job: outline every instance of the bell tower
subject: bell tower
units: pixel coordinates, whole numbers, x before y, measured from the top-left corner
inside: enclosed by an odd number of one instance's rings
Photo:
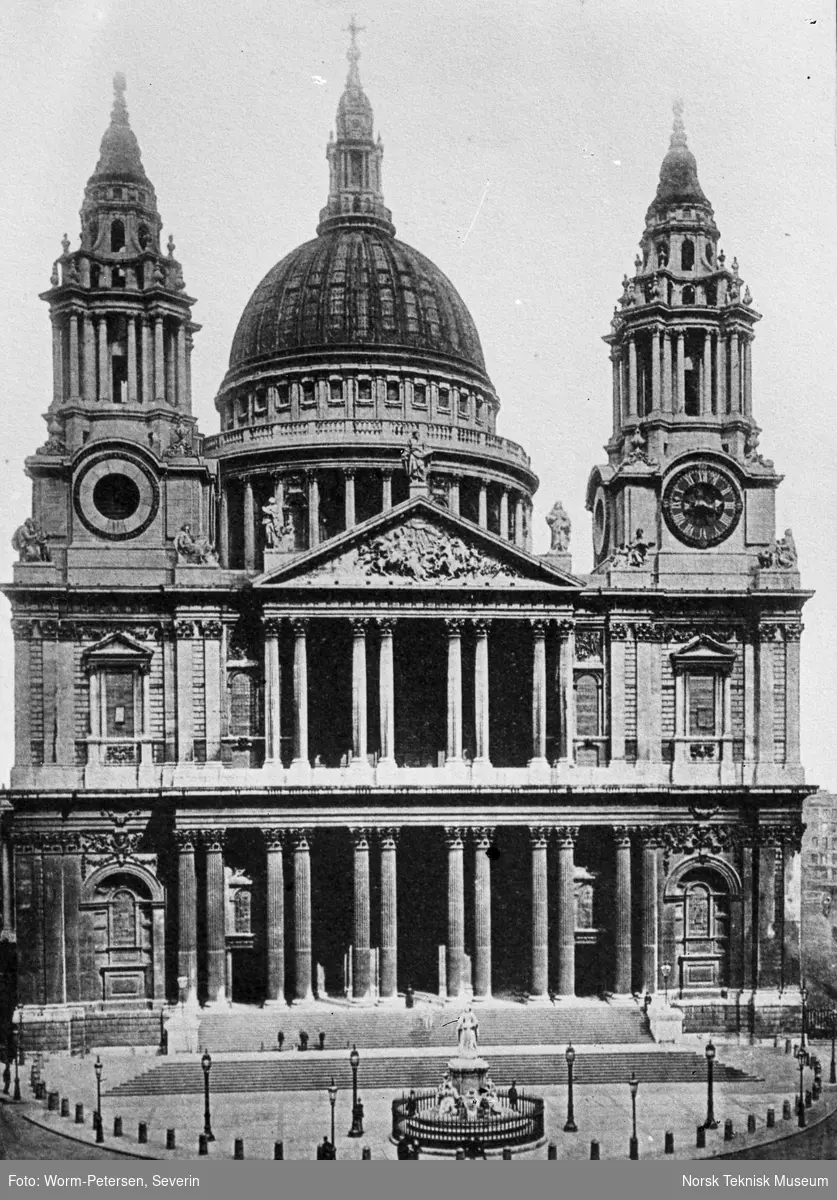
[[[687,146],[681,103],[677,102],[669,150],[662,163],[656,196],[650,205],[632,277],[623,277],[623,290],[607,336],[613,369],[612,434],[606,446],[608,464],[593,469],[588,486],[587,506],[593,512],[595,571],[648,586],[655,580],[667,587],[746,586],[775,546],[774,492],[781,479],[757,451],[759,430],[753,415],[751,350],[755,324],[761,319],[739,274],[737,259],[727,264],[713,210],[700,185],[695,157]]]

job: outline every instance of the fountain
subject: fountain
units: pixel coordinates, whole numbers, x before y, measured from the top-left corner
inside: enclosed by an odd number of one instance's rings
[[[479,1054],[478,1042],[479,1022],[470,1005],[455,1020],[459,1052],[448,1061],[445,1077],[437,1089],[413,1091],[392,1103],[392,1141],[398,1145],[417,1144],[424,1153],[453,1156],[459,1148],[498,1156],[506,1147],[515,1153],[544,1143],[544,1103],[542,1099],[526,1095],[513,1086],[499,1090],[488,1075],[489,1062]]]

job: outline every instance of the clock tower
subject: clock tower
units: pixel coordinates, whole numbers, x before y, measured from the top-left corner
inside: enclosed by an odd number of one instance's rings
[[[694,589],[747,587],[775,568],[777,556],[783,558],[782,587],[789,585],[787,555],[795,556],[792,540],[775,543],[775,490],[781,479],[758,451],[759,429],[753,416],[751,350],[755,324],[760,318],[734,258],[727,263],[712,208],[699,183],[695,158],[687,146],[680,102],[675,105],[670,147],[662,163],[656,196],[649,207],[632,278],[627,277],[607,335],[613,369],[613,424],[607,463],[592,470],[586,503],[593,516],[595,571],[614,585]]]

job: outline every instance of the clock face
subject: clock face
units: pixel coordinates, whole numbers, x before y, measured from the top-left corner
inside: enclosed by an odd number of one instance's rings
[[[159,506],[159,491],[156,481],[142,464],[131,456],[109,453],[85,464],[76,479],[73,492],[75,509],[84,526],[91,532],[110,540],[123,541],[140,535],[153,521]]]
[[[719,544],[730,535],[738,523],[744,505],[737,485],[727,473],[713,466],[699,463],[681,469],[674,475],[665,488],[662,503],[664,517],[669,528],[680,540],[691,546],[706,548]]]

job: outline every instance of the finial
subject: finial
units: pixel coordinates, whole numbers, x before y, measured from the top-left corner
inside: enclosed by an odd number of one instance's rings
[[[50,278],[50,283],[52,287],[57,287],[60,281],[58,272],[57,261],[53,266],[52,272]]]
[[[351,43],[346,55],[350,65],[347,83],[360,87],[360,82],[358,67],[358,63],[361,53],[357,45],[357,33],[365,31],[365,27],[357,25],[355,14],[351,15],[349,26],[343,31],[350,33]]]
[[[168,255],[171,259],[173,257],[176,246],[172,235],[170,233],[167,244]]]
[[[125,99],[125,95],[127,84],[124,72],[118,71],[113,76],[114,102],[112,112],[112,119],[117,122],[127,124],[128,117]]]
[[[681,98],[676,98],[673,104],[674,121],[670,144],[671,148],[680,147],[685,147],[687,143],[685,129],[682,117],[683,117],[684,105]]]

